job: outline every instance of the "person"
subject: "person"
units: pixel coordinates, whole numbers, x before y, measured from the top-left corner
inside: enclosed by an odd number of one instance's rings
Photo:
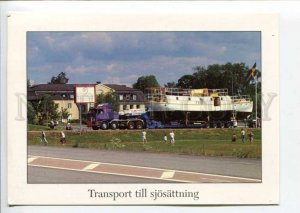
[[[70,123],[67,123],[66,128],[66,130],[72,130],[72,127]]]
[[[66,144],[66,139],[65,135],[63,131],[61,131],[61,137],[60,141],[63,145]]]
[[[46,135],[44,131],[42,131],[41,142],[41,143],[45,143],[47,146],[48,142],[46,138]]]
[[[168,143],[167,142],[167,135],[165,133],[164,138],[164,142]]]
[[[146,135],[146,131],[144,130],[143,129],[142,136],[142,140],[144,144],[146,142],[147,143]]]
[[[232,142],[236,142],[236,135],[237,134],[233,133],[232,138]]]
[[[53,120],[51,120],[50,123],[50,128],[53,129],[54,129],[55,125]]]
[[[245,135],[245,131],[242,127],[241,131],[241,135],[242,143],[244,143]]]
[[[170,143],[173,145],[175,142],[175,135],[173,131],[171,131],[170,134]]]
[[[253,137],[254,135],[251,129],[249,135],[250,144],[254,143],[253,142]]]

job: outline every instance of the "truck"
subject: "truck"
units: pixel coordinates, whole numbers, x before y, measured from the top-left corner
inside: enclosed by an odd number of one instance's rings
[[[137,129],[150,128],[148,129],[160,128],[162,127],[161,123],[153,120],[150,120],[149,116],[145,113],[127,113],[121,116],[120,113],[113,111],[112,105],[108,103],[103,103],[105,104],[100,104],[96,107],[91,107],[88,113],[87,118],[87,126],[92,128],[94,130],[103,129],[101,130],[113,129],[111,130],[120,129],[127,129],[131,130],[133,129]]]
[[[161,123],[163,122],[151,119],[147,113],[127,113],[123,115],[117,112],[113,112],[112,105],[108,103],[98,105],[97,107],[91,107],[88,113],[87,118],[87,126],[94,130],[98,130],[100,129],[104,130],[111,129],[113,130],[118,129],[130,129],[128,130],[137,129],[141,129],[148,128],[146,129],[169,128],[231,128],[237,125],[235,120],[226,121],[196,121],[187,123],[183,121],[173,121],[166,123]]]

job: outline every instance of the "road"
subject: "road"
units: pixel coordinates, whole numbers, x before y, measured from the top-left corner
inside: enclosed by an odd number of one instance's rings
[[[242,159],[223,157],[209,157],[177,154],[159,153],[135,152],[123,151],[99,150],[76,148],[37,146],[28,146],[28,183],[157,183],[180,182],[202,182],[209,183],[246,182],[260,182],[261,176],[261,160],[253,159]]]

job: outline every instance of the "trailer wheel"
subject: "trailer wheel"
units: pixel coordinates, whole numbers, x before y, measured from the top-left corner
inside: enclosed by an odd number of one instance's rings
[[[128,122],[127,127],[127,128],[131,130],[134,129],[134,124],[132,121]]]
[[[141,121],[137,121],[135,125],[135,128],[138,129],[142,129],[143,127],[143,123]]]
[[[117,126],[118,128],[117,122],[113,122],[110,124],[110,128],[113,130],[117,129]]]
[[[102,122],[101,127],[101,129],[105,130],[108,129],[108,123],[106,122]]]
[[[97,126],[92,126],[93,131],[94,130],[98,130],[100,128]]]

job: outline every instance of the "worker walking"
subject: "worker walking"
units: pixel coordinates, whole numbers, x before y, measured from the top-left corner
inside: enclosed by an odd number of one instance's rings
[[[241,135],[242,143],[244,143],[245,137],[245,131],[242,127],[241,131]]]
[[[45,143],[47,146],[48,142],[46,138],[46,135],[44,131],[42,131],[41,142],[43,145]]]
[[[147,143],[146,135],[146,131],[144,130],[143,129],[142,135],[142,139],[143,143]]]
[[[60,140],[61,144],[64,144],[62,145],[66,144],[66,139],[65,135],[63,131],[61,131],[61,138]]]
[[[171,131],[170,134],[170,142],[173,146],[175,142],[175,135],[173,131]]]
[[[249,135],[250,144],[254,143],[253,142],[253,137],[254,135],[251,129]]]

